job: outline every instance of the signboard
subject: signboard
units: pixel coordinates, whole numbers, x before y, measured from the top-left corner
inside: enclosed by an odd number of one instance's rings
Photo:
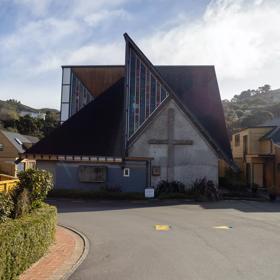
[[[145,198],[154,198],[155,194],[155,192],[154,188],[148,187],[150,188],[145,188]]]

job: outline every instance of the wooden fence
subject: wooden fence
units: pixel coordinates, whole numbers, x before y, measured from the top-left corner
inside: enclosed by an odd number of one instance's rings
[[[16,178],[8,175],[0,174],[0,192],[4,192],[6,193],[13,189],[17,184],[19,180]]]

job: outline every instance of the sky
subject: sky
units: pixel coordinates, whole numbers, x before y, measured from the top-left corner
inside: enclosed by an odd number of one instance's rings
[[[280,0],[274,0],[82,0],[0,0],[0,100],[13,99],[19,100],[24,104],[38,108],[46,107],[59,108],[61,84],[61,65],[83,65],[124,64],[125,47],[123,33],[127,32],[153,64],[188,65],[214,65],[215,67],[222,99],[230,99],[243,90],[257,88],[265,84],[270,84],[273,90],[280,87]]]

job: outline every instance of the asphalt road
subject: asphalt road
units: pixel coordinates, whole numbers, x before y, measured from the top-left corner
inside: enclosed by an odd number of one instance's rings
[[[161,204],[148,202],[100,202],[76,200],[51,200],[50,203],[58,206],[59,212],[59,222],[77,229],[86,235],[90,241],[90,251],[88,257],[70,278],[72,280],[124,280],[129,279],[138,280],[159,280],[187,279],[194,280],[198,279],[209,280],[257,279],[264,280],[280,280],[280,203],[233,201],[197,204],[193,203],[165,203]],[[172,226],[169,231],[155,231],[155,224],[164,224]],[[228,226],[228,228],[214,228],[217,226]]]

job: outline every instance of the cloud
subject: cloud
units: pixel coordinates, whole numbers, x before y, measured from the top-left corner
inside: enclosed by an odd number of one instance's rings
[[[92,13],[86,16],[85,19],[84,19],[87,24],[92,27],[95,27],[106,21],[110,20],[110,22],[115,20],[126,19],[130,19],[130,16],[125,10],[121,9],[118,9],[114,10],[104,10]]]
[[[128,0],[70,0],[64,1],[42,0],[12,0],[19,7],[23,7],[30,12],[31,16],[27,18],[19,10],[16,28],[13,32],[0,34],[0,74],[5,83],[5,87],[1,84],[0,91],[7,92],[6,96],[12,93],[17,99],[27,98],[27,94],[39,91],[44,87],[45,99],[32,99],[34,103],[51,102],[57,107],[56,101],[61,92],[58,90],[52,93],[55,98],[49,98],[49,90],[45,88],[49,86],[53,89],[59,88],[61,74],[60,65],[73,64],[124,64],[124,42],[122,36],[122,31],[131,30],[130,35],[154,64],[177,64],[194,65],[204,64],[215,65],[222,96],[228,98],[241,91],[248,88],[255,88],[265,83],[269,83],[274,87],[280,87],[280,82],[278,76],[280,66],[280,34],[279,30],[280,22],[280,2],[276,0],[212,0],[196,18],[191,17],[182,9],[178,10],[176,18],[167,12],[160,19],[149,18],[148,9],[144,20],[153,27],[143,32],[143,22],[137,16],[143,15],[143,10],[128,8]],[[141,2],[135,0],[133,7]],[[1,3],[8,3],[8,0],[0,0]],[[12,83],[17,76],[17,85]],[[9,91],[9,83],[13,85]],[[25,93],[21,94],[23,87]]]
[[[222,84],[222,88],[229,92],[223,92],[224,96],[229,96],[239,92],[233,92],[239,89],[238,81],[240,81],[240,86],[247,85],[248,81],[244,83],[244,79],[252,81],[253,78],[256,87],[260,85],[256,79],[259,75],[259,83],[262,82],[263,69],[276,64],[280,64],[280,35],[279,31],[280,21],[280,3],[276,1],[220,0],[216,1],[211,1],[204,13],[203,17],[191,23],[187,18],[182,19],[176,26],[168,30],[162,30],[154,34],[149,38],[144,38],[140,44],[143,49],[155,64],[206,64],[215,65],[218,76]],[[236,87],[230,90],[224,87],[224,81],[236,81]],[[270,73],[267,77],[267,82],[276,84],[277,73]],[[280,86],[279,81],[276,86]]]

